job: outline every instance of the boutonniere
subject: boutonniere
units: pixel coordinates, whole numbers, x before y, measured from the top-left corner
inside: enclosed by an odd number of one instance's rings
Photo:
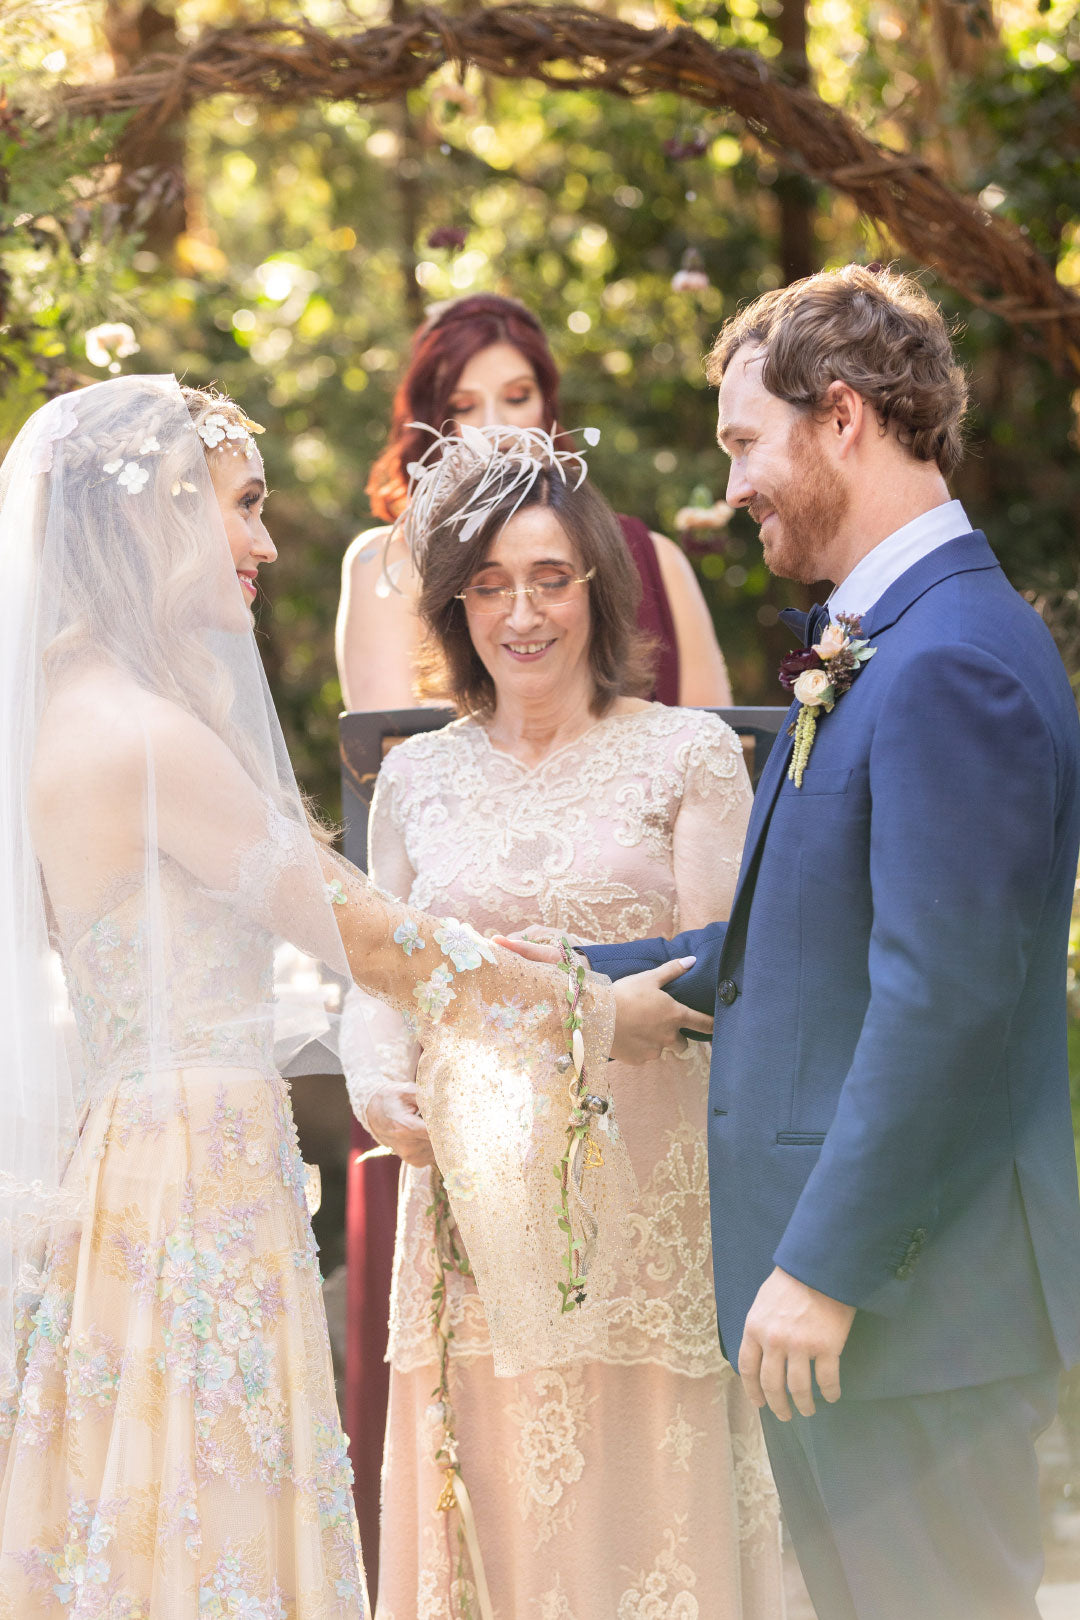
[[[840,614],[836,622],[828,625],[816,645],[788,654],[782,661],[779,674],[780,682],[800,704],[800,709],[788,732],[796,740],[787,775],[800,788],[815,736],[819,711],[830,713],[839,698],[849,689],[860,669],[877,651],[860,637],[861,620],[858,616]]]

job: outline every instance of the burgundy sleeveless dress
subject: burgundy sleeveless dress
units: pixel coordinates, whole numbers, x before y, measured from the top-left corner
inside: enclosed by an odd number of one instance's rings
[[[640,518],[619,514],[618,518],[628,547],[642,580],[642,596],[638,611],[638,627],[652,636],[656,644],[656,658],[654,688],[650,695],[654,700],[669,706],[677,705],[679,690],[679,658],[673,619],[656,552],[656,548],[647,525]]]
[[[354,1120],[348,1166],[346,1233],[347,1259],[347,1327],[345,1397],[345,1424],[354,1472],[354,1494],[370,1591],[377,1591],[380,1481],[389,1376],[385,1355],[400,1162],[391,1156],[361,1163],[361,1155],[376,1145]],[[619,523],[643,584],[637,625],[655,640],[655,676],[651,699],[670,706],[678,704],[679,660],[672,613],[649,528],[640,518],[619,514]]]

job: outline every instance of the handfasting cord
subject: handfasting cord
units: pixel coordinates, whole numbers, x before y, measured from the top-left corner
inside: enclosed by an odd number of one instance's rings
[[[427,1212],[434,1225],[434,1280],[431,1297],[431,1320],[438,1355],[439,1383],[433,1393],[434,1412],[443,1432],[434,1459],[444,1476],[436,1510],[447,1513],[458,1510],[458,1558],[455,1584],[456,1612],[464,1620],[475,1620],[466,1573],[466,1555],[471,1571],[480,1620],[494,1620],[471,1500],[462,1474],[450,1387],[450,1348],[454,1335],[447,1282],[449,1275],[472,1276],[470,1263],[462,1247],[442,1175],[435,1166],[431,1169],[432,1202]],[[587,973],[564,936],[560,966],[567,976],[565,1029],[567,1052],[556,1060],[557,1071],[571,1074],[569,1085],[570,1108],[564,1153],[553,1169],[561,1191],[557,1223],[566,1236],[567,1249],[563,1264],[568,1277],[558,1283],[562,1314],[580,1308],[586,1301],[585,1285],[589,1255],[598,1231],[597,1217],[583,1199],[582,1186],[585,1171],[603,1166],[603,1156],[590,1130],[595,1119],[606,1126],[610,1100],[587,1092],[581,1009]],[[575,1233],[574,1216],[581,1231]]]
[[[438,1167],[432,1167],[432,1204],[427,1212],[434,1220],[434,1281],[431,1298],[431,1318],[438,1354],[439,1381],[432,1398],[442,1427],[442,1440],[435,1454],[435,1461],[444,1471],[444,1483],[435,1508],[440,1512],[459,1511],[456,1593],[461,1620],[473,1620],[473,1610],[466,1578],[465,1561],[467,1553],[475,1587],[480,1620],[494,1619],[471,1501],[461,1470],[449,1381],[450,1345],[453,1337],[446,1277],[453,1272],[466,1278],[472,1274],[468,1258],[461,1247],[444,1182]]]
[[[561,968],[567,975],[568,1013],[563,1025],[567,1033],[567,1054],[555,1061],[560,1072],[573,1071],[569,1086],[571,1109],[567,1126],[565,1150],[554,1171],[560,1190],[558,1225],[566,1237],[567,1247],[563,1263],[568,1278],[556,1284],[562,1297],[562,1313],[580,1308],[586,1301],[585,1285],[589,1254],[598,1232],[598,1221],[581,1194],[584,1170],[603,1167],[603,1156],[591,1130],[594,1119],[608,1114],[609,1100],[588,1093],[580,1008],[585,988],[586,973],[565,936],[560,941],[562,952]],[[571,1194],[581,1223],[582,1235],[575,1235],[571,1204]]]

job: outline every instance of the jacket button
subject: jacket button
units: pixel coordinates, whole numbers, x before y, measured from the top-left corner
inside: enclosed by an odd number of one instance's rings
[[[732,979],[724,979],[719,982],[717,991],[718,997],[722,1004],[726,1006],[732,1006],[739,992],[738,987]]]

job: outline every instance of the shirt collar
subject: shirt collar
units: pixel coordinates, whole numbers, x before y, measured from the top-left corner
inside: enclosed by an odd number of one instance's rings
[[[884,539],[861,559],[842,583],[835,588],[827,602],[831,618],[835,620],[842,613],[864,618],[888,588],[914,564],[944,543],[971,532],[971,524],[960,500],[951,500],[923,513]]]

